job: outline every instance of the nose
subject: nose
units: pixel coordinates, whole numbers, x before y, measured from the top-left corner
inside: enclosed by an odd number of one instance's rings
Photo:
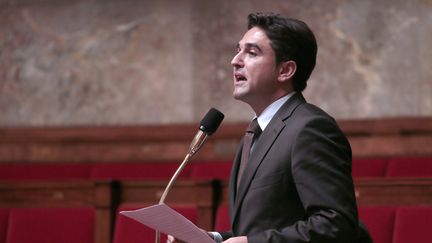
[[[241,52],[238,52],[233,58],[231,62],[231,64],[233,67],[238,68],[242,67],[243,63],[243,61],[242,57]]]

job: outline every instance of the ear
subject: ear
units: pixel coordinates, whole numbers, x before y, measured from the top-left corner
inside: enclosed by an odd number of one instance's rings
[[[297,67],[296,62],[291,60],[289,61],[281,62],[279,65],[279,70],[278,81],[281,82],[285,82],[290,80],[294,75],[296,71]]]

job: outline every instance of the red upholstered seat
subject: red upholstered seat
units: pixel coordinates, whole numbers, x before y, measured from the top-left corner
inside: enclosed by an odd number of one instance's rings
[[[8,232],[7,235],[7,243],[49,243],[53,242],[70,243],[94,243],[94,209],[90,208],[15,208],[10,211]]]
[[[388,163],[388,160],[384,158],[371,158],[369,159],[353,159],[352,164],[352,175],[354,178],[367,177],[384,177],[385,175]]]
[[[115,227],[113,243],[125,243],[148,242],[150,243],[155,242],[155,231],[152,229],[147,227],[136,221],[118,213],[117,214],[117,218],[115,223]],[[171,206],[172,208],[187,218],[192,222],[196,224],[197,220],[197,208],[190,206]],[[118,212],[126,210],[133,210],[145,207],[150,205],[142,205],[124,204],[119,207]],[[166,242],[166,235],[161,234],[161,242]]]
[[[190,174],[191,179],[211,179],[228,180],[230,176],[231,171],[232,163],[231,161],[222,161],[218,162],[192,162],[191,169],[191,176]]]
[[[121,180],[134,179],[163,180],[169,180],[175,172],[180,165],[180,163],[157,162],[147,163],[130,163],[132,162],[125,163],[119,162],[117,163],[105,163],[95,164],[92,170],[91,177],[94,179],[114,179]],[[179,179],[184,179],[189,177],[190,173],[190,167],[186,165],[186,167],[179,176]]]
[[[0,180],[5,181],[11,181],[34,180],[63,180],[86,179],[90,178],[91,164],[70,163],[66,164],[42,163],[33,163],[31,164],[0,164]]]
[[[5,243],[6,241],[7,232],[8,224],[9,213],[9,209],[4,208],[0,208],[0,243]]]
[[[395,215],[396,209],[392,207],[366,207],[364,206],[359,208],[359,217],[361,221],[365,224],[372,238],[374,243],[392,243],[393,231],[394,227]]]
[[[396,157],[390,159],[386,175],[390,177],[432,177],[432,157]]]
[[[427,243],[431,242],[432,236],[431,237],[432,227],[432,207],[399,207],[396,212],[395,228],[394,229],[393,243]]]
[[[223,206],[219,206],[216,213],[215,224],[215,230],[218,231],[222,232],[225,231],[229,231],[231,228],[229,216],[229,210],[228,206],[224,205]]]

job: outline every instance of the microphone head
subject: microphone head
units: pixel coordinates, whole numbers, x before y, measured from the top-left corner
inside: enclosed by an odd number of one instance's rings
[[[211,108],[203,118],[200,123],[200,125],[199,129],[208,135],[212,135],[218,128],[224,118],[224,114],[218,110],[214,108]]]

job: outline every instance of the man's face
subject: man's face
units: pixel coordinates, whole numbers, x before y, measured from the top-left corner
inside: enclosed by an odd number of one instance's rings
[[[277,82],[278,71],[276,63],[275,53],[270,44],[271,43],[263,30],[257,27],[254,27],[247,31],[238,44],[237,53],[234,57],[231,63],[233,67],[234,90],[233,95],[235,99],[241,100],[247,103],[253,107],[265,105],[269,104],[275,93],[277,88],[276,86]]]

